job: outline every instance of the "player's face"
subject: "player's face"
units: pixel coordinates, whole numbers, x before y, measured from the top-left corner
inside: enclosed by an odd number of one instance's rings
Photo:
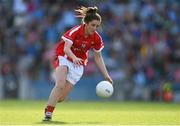
[[[87,24],[85,24],[85,33],[88,35],[92,35],[97,29],[100,25],[101,22],[97,20],[94,20],[92,21]]]

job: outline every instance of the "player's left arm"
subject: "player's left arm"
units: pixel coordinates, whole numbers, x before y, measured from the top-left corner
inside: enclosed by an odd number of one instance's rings
[[[94,53],[95,62],[103,75],[105,79],[106,80],[110,82],[112,85],[113,83],[113,81],[109,75],[107,70],[102,56],[101,51],[96,52],[95,50]]]

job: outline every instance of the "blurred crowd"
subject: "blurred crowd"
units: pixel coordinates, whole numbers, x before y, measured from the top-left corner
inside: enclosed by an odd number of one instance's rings
[[[30,80],[37,80],[41,73],[45,73],[45,79],[49,80],[51,75],[54,52],[55,45],[65,31],[70,28],[80,23],[80,19],[76,18],[73,10],[80,6],[97,6],[102,17],[102,24],[98,31],[101,34],[105,44],[105,47],[103,51],[104,59],[110,73],[115,83],[114,85],[116,90],[115,99],[133,99],[154,100],[159,98],[163,84],[168,82],[173,87],[172,90],[177,90],[180,85],[180,6],[180,2],[177,0],[91,0],[28,0],[0,0],[0,75],[0,82],[4,83],[2,88],[8,92],[6,98],[8,95],[15,96],[13,90],[17,91],[23,76],[23,78]],[[85,71],[85,77],[93,76],[98,73],[92,57],[90,56],[88,65]]]

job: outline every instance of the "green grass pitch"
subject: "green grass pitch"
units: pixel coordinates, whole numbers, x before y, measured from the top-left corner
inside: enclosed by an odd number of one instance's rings
[[[53,118],[52,122],[42,122],[43,114],[46,103],[45,101],[29,101],[7,100],[0,100],[0,125],[102,125],[100,126],[107,125],[164,125],[180,125],[180,104],[170,103],[156,103],[134,102],[78,102],[74,102],[66,101],[62,103],[58,103]]]

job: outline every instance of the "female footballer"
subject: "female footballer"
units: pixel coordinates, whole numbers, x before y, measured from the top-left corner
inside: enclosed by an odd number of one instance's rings
[[[94,58],[97,65],[101,72],[104,77],[104,79],[108,81],[109,81],[112,85],[113,81],[111,78],[108,73],[101,54],[101,50],[103,49],[104,45],[101,37],[96,30],[100,26],[101,22],[101,16],[97,13],[98,9],[97,7],[81,7],[80,9],[74,10],[78,13],[77,16],[82,18],[82,24],[74,27],[68,31],[62,36],[60,41],[59,42],[56,49],[56,57],[54,62],[55,72],[55,85],[50,95],[47,103],[47,107],[45,109],[45,116],[44,121],[49,121],[51,120],[53,111],[57,103],[58,102],[62,102],[72,89],[75,84],[79,81],[83,73],[84,67],[87,64],[88,60],[88,56],[90,49],[92,49],[94,53]]]

